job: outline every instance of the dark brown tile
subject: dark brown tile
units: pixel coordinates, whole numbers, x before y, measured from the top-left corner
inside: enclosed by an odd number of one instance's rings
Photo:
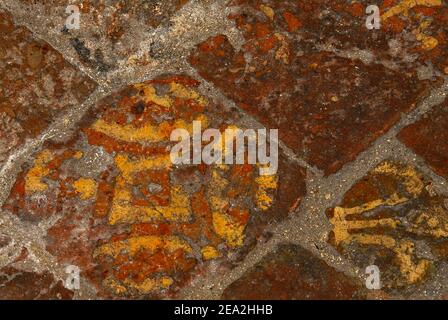
[[[36,40],[27,29],[15,26],[11,17],[8,13],[0,11],[0,77],[1,81],[0,92],[0,164],[6,159],[9,153],[24,143],[26,139],[35,137],[44,131],[60,112],[83,102],[94,89],[96,85],[64,59],[61,54],[56,51],[48,44],[40,40]]]

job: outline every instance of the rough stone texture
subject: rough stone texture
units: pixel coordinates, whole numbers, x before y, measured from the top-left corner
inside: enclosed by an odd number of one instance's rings
[[[302,247],[286,243],[278,246],[277,250],[265,258],[225,290],[222,298],[230,300],[313,300],[320,299],[324,300],[357,299],[365,298],[366,294],[361,282],[357,281],[330,267]]]
[[[41,134],[61,111],[77,104],[81,104],[92,91],[96,85],[63,59],[62,55],[45,42],[34,38],[30,31],[24,28],[14,25],[11,15],[4,11],[0,11],[0,76],[1,80],[0,93],[0,166],[4,161],[10,152],[25,142],[26,138],[33,138]]]
[[[170,299],[443,299],[448,297],[448,230],[446,136],[448,80],[448,4],[446,0],[379,0],[381,29],[368,31],[365,24],[368,1],[326,0],[171,0],[167,1],[79,0],[68,1],[0,0],[0,218],[0,299]],[[172,130],[182,128],[190,132],[195,119],[204,128],[279,129],[279,172],[261,177],[261,163],[233,165],[173,164],[169,156]],[[382,290],[367,290],[365,269],[373,264],[379,267]],[[63,288],[69,264],[81,268],[80,290]],[[77,5],[81,11],[80,29],[68,30],[65,26],[68,4]]]
[[[447,177],[448,175],[448,169],[447,165],[448,161],[448,134],[446,129],[448,124],[448,98],[444,103],[436,107],[419,121],[406,127],[399,133],[398,138],[416,153],[425,159],[428,164],[440,175]]]
[[[447,198],[434,187],[431,181],[412,166],[386,161],[380,164],[351,188],[345,195],[341,203],[336,207],[328,211],[329,218],[334,230],[329,235],[329,242],[363,269],[371,265],[377,265],[381,272],[381,280],[383,289],[390,292],[401,290],[409,294],[419,285],[430,279],[433,274],[437,272],[438,266],[447,259],[448,229],[448,219]]]

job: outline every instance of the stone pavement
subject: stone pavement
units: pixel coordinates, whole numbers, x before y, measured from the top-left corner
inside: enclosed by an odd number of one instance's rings
[[[154,0],[0,0],[0,299],[418,299],[443,299],[448,298],[448,117],[448,4],[447,0]],[[209,128],[279,129],[279,171],[269,176],[260,175],[260,164],[174,165],[169,161],[170,133],[177,128],[189,128],[194,120]],[[369,30],[366,26],[367,6],[378,5],[382,28]],[[76,5],[81,13],[79,30],[66,27],[67,5]],[[80,268],[80,288],[67,284],[67,267]],[[366,268],[376,266],[381,288],[368,287]]]

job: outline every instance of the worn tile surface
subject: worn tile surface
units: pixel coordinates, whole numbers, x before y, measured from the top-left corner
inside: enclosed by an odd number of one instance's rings
[[[172,128],[190,128],[193,121],[201,121],[205,127],[223,128],[234,126],[235,120],[227,117],[223,107],[209,102],[196,91],[197,82],[185,76],[172,76],[131,86],[106,98],[97,104],[75,137],[63,145],[49,145],[25,166],[4,206],[5,211],[31,223],[53,218],[56,222],[47,231],[46,249],[62,263],[80,266],[87,278],[106,296],[135,296],[144,295],[167,296],[211,266],[226,269],[241,260],[256,244],[270,238],[263,231],[267,225],[283,220],[294,207],[298,206],[305,193],[305,170],[281,156],[279,174],[260,177],[257,165],[230,165],[212,166],[198,165],[174,167],[166,147],[172,144],[169,139]]]
[[[10,14],[4,11],[0,11],[0,75],[1,79],[0,108],[0,164],[4,162],[10,152],[24,143],[27,138],[34,138],[44,131],[54,119],[63,110],[83,102],[96,86],[93,82],[63,59],[61,54],[53,49],[49,44],[44,41],[36,39],[26,28],[15,25]]]
[[[420,121],[408,126],[401,131],[398,136],[400,140],[404,143],[416,153],[425,159],[435,172],[445,177],[448,175],[447,162],[448,150],[448,146],[446,142],[448,138],[446,128],[448,124],[448,99],[443,103],[436,107],[423,117]]]
[[[283,128],[281,137],[288,146],[304,156],[306,160],[329,174],[339,170],[342,165],[355,159],[357,155],[398,121],[402,113],[412,110],[424,95],[429,84],[419,79],[415,65],[401,61],[412,57],[400,49],[401,57],[395,57],[389,52],[401,45],[401,38],[381,31],[366,32],[364,16],[358,17],[364,10],[364,5],[344,5],[342,1],[317,1],[295,4],[289,2],[267,1],[233,1],[238,13],[231,16],[246,39],[241,51],[237,51],[223,35],[216,36],[199,45],[190,58],[191,63],[203,77],[216,85],[242,108],[251,114],[268,127]],[[355,58],[363,58],[363,53],[349,59],[318,49],[343,50],[348,47],[358,50],[364,50],[364,62]],[[396,67],[388,68],[380,63],[389,58]],[[439,55],[446,54],[444,49]]]
[[[333,229],[329,237],[329,242],[342,253],[361,266],[377,265],[380,269],[383,289],[392,291],[401,290],[413,290],[412,286],[417,286],[429,280],[433,274],[437,272],[438,266],[447,259],[446,250],[448,238],[448,216],[446,196],[441,195],[428,178],[423,175],[414,167],[393,162],[385,161],[380,164],[346,193],[342,202],[336,207],[328,211],[329,216]]]
[[[137,0],[125,1],[121,0],[103,1],[93,0],[65,1],[61,0],[47,1],[20,0],[8,3],[17,11],[19,18],[26,20],[29,11],[37,13],[32,18],[39,26],[39,32],[50,36],[59,47],[65,46],[65,52],[81,63],[86,68],[103,79],[108,72],[112,72],[122,66],[135,66],[149,64],[153,57],[150,48],[139,55],[140,44],[146,40],[150,32],[156,28],[170,24],[170,17],[185,5],[188,0],[163,0],[149,1]],[[79,28],[70,27],[75,20],[70,18],[71,10],[66,8],[70,5],[78,6],[79,12]]]
[[[225,290],[222,298],[232,300],[297,300],[310,299],[314,300],[319,299],[331,300],[336,299],[360,299],[366,296],[365,289],[362,283],[353,279],[330,267],[304,249],[299,246],[285,243],[280,245],[275,252],[266,257],[238,280],[232,284]]]
[[[11,267],[0,269],[0,300],[67,300],[73,298],[73,293],[65,288],[64,287],[61,281],[56,281],[49,271],[42,274],[18,270]]]
[[[353,0],[178,0],[160,1],[84,0],[62,1],[0,0],[0,299],[434,299],[448,298],[448,205],[447,172],[448,6],[447,0]],[[266,176],[260,174],[264,164],[174,164],[170,156],[174,129],[192,134],[195,124],[222,134],[227,129],[279,129],[278,171]],[[380,29],[367,29],[368,5],[378,5]],[[79,9],[79,29],[67,27],[68,7]],[[80,269],[80,288],[70,286],[68,268]],[[373,287],[366,268],[378,270],[379,286]],[[190,145],[192,152],[209,144]]]

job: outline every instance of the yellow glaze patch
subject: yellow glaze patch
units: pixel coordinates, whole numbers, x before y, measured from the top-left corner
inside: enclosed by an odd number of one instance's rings
[[[443,5],[441,0],[403,0],[398,4],[390,9],[382,15],[382,20],[384,21],[394,16],[402,14],[405,16],[408,16],[410,10],[415,7],[418,6],[434,7]],[[417,29],[413,31],[413,32],[416,37],[416,39],[422,43],[422,48],[425,50],[431,50],[435,48],[438,44],[438,40],[435,38],[427,35],[422,32],[432,23],[429,21],[423,21]]]
[[[437,238],[448,238],[448,222],[446,222],[446,211],[445,209],[439,206],[437,206],[427,209],[429,213],[421,212],[414,223],[411,224],[407,229],[407,231],[419,235],[431,236]],[[444,217],[445,221],[441,221]],[[437,215],[440,218],[436,218]]]
[[[204,260],[210,260],[218,258],[220,255],[219,251],[214,247],[212,246],[207,246],[201,249],[202,256]]]
[[[131,204],[134,174],[146,170],[166,170],[170,168],[171,164],[169,155],[153,158],[145,158],[141,160],[131,161],[127,155],[120,154],[116,156],[115,161],[118,168],[121,172],[121,175],[117,177],[112,207],[109,218],[109,224],[114,225],[120,223],[153,222],[169,221],[182,222],[187,222],[191,219],[190,202],[189,197],[180,186],[172,186],[170,196],[170,206],[135,206]]]
[[[149,158],[149,157],[134,161],[130,160],[129,156],[125,154],[120,154],[115,157],[115,163],[120,171],[122,172],[122,176],[127,180],[132,180],[133,174],[139,172],[147,170],[163,170],[171,168],[171,161],[169,155],[165,155],[157,157]]]
[[[142,283],[138,283],[129,279],[127,279],[123,282],[128,286],[137,290],[141,293],[143,294],[147,294],[157,290],[161,290],[169,288],[172,284],[173,282],[172,278],[166,277],[161,277],[163,278],[159,278],[151,279],[153,278],[145,279]]]
[[[171,108],[173,104],[173,100],[170,96],[166,95],[162,96],[157,95],[156,90],[152,85],[143,83],[134,86],[137,90],[143,91],[144,95],[144,101],[148,103],[153,103],[167,108]],[[181,84],[173,82],[170,85],[170,92],[173,97],[184,99],[188,99],[196,101],[199,105],[204,106],[208,103],[206,99],[200,95],[195,91],[187,88]]]
[[[25,190],[27,194],[31,193],[47,191],[48,185],[42,182],[42,178],[48,175],[50,171],[47,167],[48,163],[53,159],[53,155],[51,151],[47,150],[43,150],[37,157],[34,162],[34,166],[30,169],[25,178]]]
[[[178,98],[188,100],[193,100],[197,102],[200,106],[204,106],[208,104],[208,101],[203,97],[193,90],[191,90],[180,84],[173,82],[170,85],[170,91],[172,95]]]
[[[139,293],[146,294],[150,293],[154,291],[168,288],[172,285],[173,281],[170,277],[164,277],[160,278],[153,278],[145,279],[142,283],[138,283],[132,280],[126,279],[123,283],[129,287],[139,291]],[[128,289],[117,281],[111,278],[109,278],[104,281],[104,285],[109,288],[113,291],[118,295],[126,293]]]
[[[404,178],[404,183],[407,190],[410,193],[415,197],[421,194],[424,188],[424,184],[419,173],[415,169],[410,166],[408,166],[402,169],[389,162],[386,161],[378,167],[373,170],[374,173],[385,174],[391,175]]]
[[[82,200],[86,200],[91,198],[96,194],[97,188],[97,182],[92,179],[80,178],[80,179],[74,182],[73,185],[74,189],[79,193]]]
[[[82,158],[83,156],[83,152],[79,151],[77,151],[73,157],[74,159],[78,159],[78,160]]]
[[[382,15],[382,19],[385,20],[397,15],[402,14],[406,16],[408,15],[408,11],[417,6],[426,6],[428,7],[441,6],[442,4],[441,0],[403,0],[398,4],[390,9]]]
[[[353,241],[355,236],[350,233],[351,230],[359,230],[376,227],[377,226],[388,226],[394,228],[400,223],[392,219],[364,220],[347,220],[346,217],[350,215],[358,215],[376,208],[383,205],[387,205],[391,206],[403,203],[407,201],[407,198],[400,198],[396,193],[392,197],[386,200],[376,200],[357,207],[349,208],[336,207],[334,210],[334,216],[329,220],[334,226],[333,230],[335,237],[335,241],[337,245]],[[363,235],[360,239],[358,234],[357,236],[358,240],[361,239],[364,244],[369,244],[369,240],[373,244],[383,243],[393,245],[396,244],[394,240],[388,236],[374,235]],[[389,245],[385,245],[387,246],[389,249]]]
[[[156,206],[152,207],[134,206],[128,203],[131,197],[128,186],[122,187],[123,181],[117,181],[116,195],[114,199],[109,219],[109,224],[114,225],[121,223],[130,223],[161,222],[168,221],[185,223],[189,222],[191,218],[190,201],[188,194],[184,193],[179,185],[171,188],[170,206]]]
[[[438,44],[438,40],[435,38],[431,36],[424,34],[424,30],[428,28],[431,24],[430,20],[426,20],[421,23],[419,27],[415,30],[414,31],[415,36],[418,41],[422,42],[422,48],[425,50],[429,50],[427,51],[434,49]]]
[[[176,129],[186,129],[191,134],[193,130],[193,124],[188,124],[183,120],[176,120],[173,125],[168,122],[162,122],[159,126],[147,125],[137,128],[131,125],[121,125],[114,123],[108,123],[101,119],[93,124],[92,128],[96,131],[107,135],[119,140],[126,142],[138,142],[142,143],[147,142],[156,142],[169,141],[170,139],[171,132]],[[207,127],[207,116],[201,115],[194,120],[202,122],[202,126]]]
[[[272,20],[274,19],[275,12],[274,11],[271,7],[263,5],[260,5],[260,8],[267,17]]]
[[[409,241],[404,241],[394,250],[397,256],[399,262],[400,268],[401,273],[407,278],[408,283],[412,284],[418,282],[424,277],[428,270],[430,266],[430,262],[425,259],[421,259],[419,262],[415,263],[411,260],[414,252],[414,244]]]
[[[152,85],[148,85],[143,83],[142,84],[138,84],[134,85],[135,88],[141,91],[143,91],[144,95],[144,101],[147,103],[153,103],[162,106],[166,108],[171,108],[173,102],[171,98],[167,96],[159,96],[156,94],[156,90]]]
[[[121,254],[127,254],[132,257],[142,250],[148,250],[151,252],[161,249],[169,253],[173,253],[177,250],[181,250],[187,253],[191,253],[193,248],[184,240],[175,236],[142,236],[140,237],[136,237],[125,240],[108,243],[98,248],[93,255],[98,256],[110,256],[116,258]]]

